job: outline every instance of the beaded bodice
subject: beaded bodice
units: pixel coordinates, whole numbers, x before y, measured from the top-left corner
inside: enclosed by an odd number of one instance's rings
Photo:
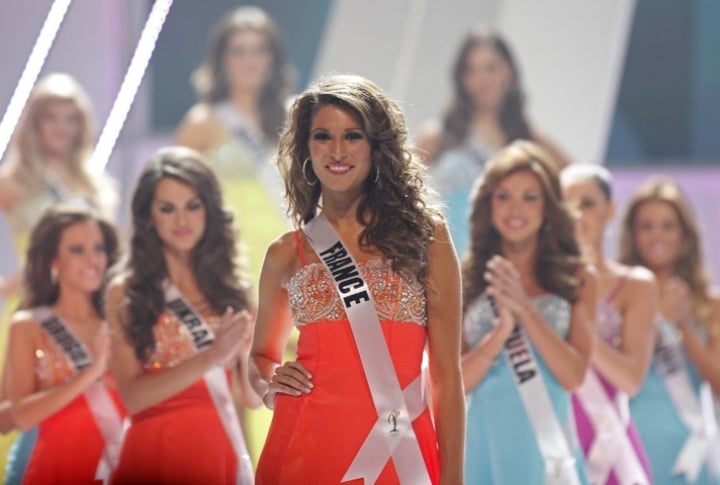
[[[496,317],[489,298],[484,294],[469,306],[463,319],[463,332],[466,345],[473,348],[494,328]],[[571,318],[571,305],[568,301],[557,295],[547,294],[530,298],[547,324],[559,335],[566,338],[570,328]]]
[[[74,365],[68,356],[46,332],[42,330],[40,343],[35,350],[36,365],[35,370],[36,375],[42,389],[50,388],[65,382],[75,376],[77,372]]]
[[[196,349],[188,332],[174,314],[166,310],[160,316],[156,324],[153,328],[153,332],[155,341],[155,347],[144,365],[145,368],[152,369],[159,369],[171,367],[176,365],[197,353]],[[208,325],[214,332],[220,324],[220,317],[212,317],[205,320]]]
[[[622,332],[623,318],[619,310],[605,300],[598,305],[596,327],[598,335],[607,343],[617,348],[620,346],[622,339]]]
[[[425,288],[417,281],[406,278],[394,272],[389,262],[378,259],[374,259],[366,262],[358,263],[358,268],[368,285],[380,319],[385,320],[422,325],[427,325]],[[320,321],[346,321],[347,317],[344,311],[331,275],[322,263],[311,263],[302,267],[289,281],[285,286],[288,293],[290,310],[296,327]]]

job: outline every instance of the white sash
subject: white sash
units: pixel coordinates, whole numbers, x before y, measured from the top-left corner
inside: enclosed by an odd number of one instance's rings
[[[529,341],[520,325],[516,325],[505,344],[504,354],[510,369],[514,376],[517,388],[525,410],[535,433],[539,449],[545,463],[545,477],[544,484],[549,485],[579,485],[580,483],[576,467],[576,460],[564,431],[557,418]]]
[[[393,461],[400,483],[416,485],[430,484],[431,482],[425,462],[412,426],[413,421],[427,408],[423,394],[422,373],[403,390],[400,386],[370,291],[350,253],[324,215],[320,214],[304,226],[303,230],[307,236],[311,246],[333,277],[350,325],[378,418],[344,476],[342,482],[363,478],[366,484],[374,484],[389,459]]]
[[[656,363],[676,412],[689,431],[689,435],[677,457],[673,467],[673,474],[683,474],[688,482],[695,482],[705,463],[713,476],[720,476],[720,448],[713,406],[712,392],[707,382],[701,383],[698,396],[694,390],[687,369],[687,365],[680,342],[672,337],[664,326],[672,326],[672,323],[659,319],[655,322],[659,327],[658,342],[656,349]]]
[[[203,378],[216,410],[238,459],[238,475],[235,482],[239,485],[252,485],[254,481],[253,470],[242,432],[232,396],[224,368],[216,366],[204,374]],[[178,290],[172,283],[166,282],[164,286],[166,307],[176,316],[188,334],[198,352],[208,348],[214,341],[214,333],[204,320],[182,297]]]
[[[91,414],[105,442],[105,446],[96,470],[95,479],[108,483],[112,472],[118,463],[122,444],[124,428],[123,421],[103,381],[99,380],[89,386],[83,394]],[[81,341],[75,337],[59,316],[48,307],[44,306],[33,310],[33,314],[43,329],[66,354],[79,372],[91,364],[92,360],[87,350]]]
[[[618,390],[615,401],[609,398],[595,370],[591,368],[586,374],[584,381],[575,393],[595,431],[595,437],[586,457],[586,465],[591,484],[605,484],[613,470],[620,485],[649,485],[650,481],[627,434],[628,423],[627,396]]]

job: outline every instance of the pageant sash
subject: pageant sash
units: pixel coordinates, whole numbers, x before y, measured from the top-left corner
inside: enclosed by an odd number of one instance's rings
[[[536,436],[538,445],[545,464],[545,485],[579,485],[580,481],[576,467],[576,461],[567,437],[557,418],[530,343],[521,326],[517,324],[506,341],[504,354],[510,369],[514,377],[519,394]]]
[[[219,366],[215,366],[204,374],[203,378],[216,410],[238,459],[238,475],[235,482],[239,485],[252,485],[254,481],[254,473],[241,428],[224,368]],[[164,286],[166,306],[179,320],[191,339],[198,352],[207,349],[214,341],[214,333],[204,320],[183,298],[176,287],[167,281]]]
[[[710,471],[714,476],[720,475],[720,446],[718,442],[717,425],[714,414],[712,393],[707,382],[702,382],[698,394],[694,391],[687,369],[687,365],[680,342],[671,336],[672,323],[659,319],[656,324],[660,326],[656,356],[656,363],[661,374],[667,391],[679,417],[688,429],[689,435],[678,455],[673,467],[673,474],[683,474],[690,483],[695,482],[705,463]]]
[[[370,291],[349,251],[345,247],[339,236],[324,215],[320,214],[304,226],[303,230],[313,249],[331,274],[347,316],[378,418],[345,474],[341,482],[363,478],[366,484],[374,484],[389,460],[393,461],[400,483],[416,485],[431,484],[430,478],[412,423],[427,408],[423,394],[422,373],[403,390],[400,386]]]
[[[96,472],[95,479],[108,483],[112,472],[118,463],[122,444],[124,428],[123,421],[103,381],[99,380],[92,384],[84,391],[83,395],[93,418],[105,442],[104,448]],[[39,321],[42,328],[65,353],[70,359],[77,371],[81,371],[90,365],[92,360],[87,350],[81,341],[74,335],[57,314],[48,307],[44,306],[33,310],[35,318]]]
[[[591,484],[606,484],[610,474],[613,470],[620,485],[649,485],[650,481],[627,434],[628,421],[627,396],[618,390],[615,400],[611,400],[605,390],[595,370],[590,368],[587,372],[583,383],[576,392],[581,404],[595,431],[595,436],[587,455],[586,464]]]

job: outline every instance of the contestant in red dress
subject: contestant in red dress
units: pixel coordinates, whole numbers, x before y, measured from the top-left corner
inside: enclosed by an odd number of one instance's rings
[[[117,459],[122,433],[124,411],[106,370],[110,341],[108,329],[103,320],[101,297],[104,287],[106,270],[118,257],[118,243],[114,228],[83,206],[57,206],[46,211],[32,231],[24,276],[23,298],[20,310],[12,318],[10,334],[8,365],[13,416],[19,428],[24,430],[39,424],[38,440],[32,452],[23,484],[98,484],[107,478]]]
[[[257,405],[260,401],[247,384],[247,357],[251,340],[252,318],[248,312],[251,306],[247,286],[236,276],[234,235],[231,216],[224,210],[218,181],[197,152],[185,148],[173,147],[158,151],[141,175],[132,200],[133,233],[127,267],[112,283],[108,293],[108,318],[112,327],[113,366],[121,396],[131,415],[131,425],[126,434],[118,466],[111,482],[115,484],[251,484],[252,471],[230,392],[230,376],[242,386],[246,405]]]
[[[356,327],[346,313],[347,297],[341,299],[335,285],[341,278],[324,264],[354,265],[348,257],[322,262],[314,250],[313,241],[300,230],[284,234],[269,247],[261,275],[259,312],[252,349],[251,381],[269,407],[274,408],[274,418],[257,468],[257,484],[335,484],[343,482],[391,484],[406,483],[416,471],[421,478],[411,483],[461,483],[464,442],[464,407],[460,371],[460,285],[458,264],[444,223],[429,201],[421,180],[421,167],[406,150],[404,118],[397,105],[368,80],[355,76],[332,76],[319,81],[296,99],[280,144],[278,164],[285,181],[291,214],[304,231],[319,221],[335,231],[356,264],[371,300],[377,319],[362,321],[359,329],[374,324],[380,345],[358,344]],[[402,428],[403,410],[380,416],[379,396],[391,396],[391,386],[376,388],[377,378],[361,355],[390,355],[380,373],[397,378],[410,418]],[[434,408],[429,408],[409,390],[419,379],[424,348],[429,350],[429,374]],[[294,321],[300,332],[297,361],[282,363],[283,350]],[[376,423],[382,437],[363,464],[356,461]],[[391,455],[384,444],[400,433],[408,440]],[[419,450],[411,460],[402,459],[408,447]]]

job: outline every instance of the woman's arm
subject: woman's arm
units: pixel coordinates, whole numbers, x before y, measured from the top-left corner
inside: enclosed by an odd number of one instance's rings
[[[12,414],[19,429],[26,430],[56,413],[85,391],[93,382],[102,377],[106,367],[109,350],[109,338],[106,326],[99,330],[92,347],[93,359],[91,365],[66,382],[45,390],[39,390],[35,376],[35,351],[41,330],[25,313],[11,323],[8,348],[9,352],[9,391],[12,404]]]
[[[597,289],[597,278],[587,267],[581,268],[578,275],[582,280],[580,294],[577,300],[572,306],[570,330],[567,339],[563,339],[544,321],[542,316],[524,292],[517,271],[510,262],[496,255],[489,263],[490,270],[488,277],[499,304],[509,307],[524,327],[530,339],[540,353],[553,375],[566,390],[573,391],[582,383],[589,364],[593,341],[592,332],[594,327]]]
[[[651,272],[643,268],[633,268],[625,284],[628,303],[622,315],[622,338],[620,348],[616,348],[597,337],[595,347],[592,359],[595,366],[613,385],[630,396],[634,396],[641,388],[651,361],[655,336],[654,318],[658,310],[658,291],[657,284]]]
[[[174,366],[152,374],[144,374],[142,365],[138,360],[131,345],[126,338],[121,317],[124,311],[125,286],[123,282],[117,281],[112,283],[108,291],[107,302],[107,313],[111,331],[112,352],[111,357],[111,366],[120,395],[128,411],[134,414],[176,395],[203,377],[204,374],[214,366],[223,365],[237,355],[245,327],[251,324],[252,317],[246,312],[234,313],[229,309],[223,317],[223,323],[215,333],[215,342],[206,350],[202,351]]]
[[[282,393],[297,396],[303,393],[309,393],[312,388],[311,375],[304,366],[298,362],[289,362],[282,365],[284,350],[292,328],[292,323],[289,312],[287,291],[283,288],[283,284],[292,272],[297,258],[294,234],[288,233],[270,245],[266,254],[260,276],[258,314],[250,357],[250,382],[257,394],[261,396],[267,407],[273,408],[276,393]]]
[[[507,339],[513,330],[514,324],[513,317],[510,311],[505,307],[498,308],[499,314],[497,320],[497,324],[493,330],[483,338],[477,346],[465,352],[462,357],[462,375],[465,392],[469,392],[482,381],[489,370],[497,361]]]
[[[249,356],[253,338],[254,329],[249,327],[243,336],[240,345],[240,349],[234,370],[242,405],[248,408],[258,408],[262,403],[261,397],[255,391],[250,383],[249,368]]]
[[[9,397],[8,366],[9,366],[8,357],[8,352],[6,347],[5,357],[6,356],[0,380],[0,434],[6,434],[16,428],[14,420],[12,416],[12,403]]]
[[[461,280],[459,266],[447,227],[442,223],[436,227],[434,240],[429,249],[429,268],[426,294],[427,299],[429,363],[435,421],[437,432],[440,456],[441,484],[461,484],[463,479],[463,467],[465,440],[465,408],[460,359],[461,333]]]
[[[708,340],[705,344],[693,328],[687,323],[679,325],[683,335],[683,341],[689,357],[692,362],[697,368],[700,374],[710,385],[713,391],[714,395],[720,397],[720,297],[714,294],[711,300],[712,306],[710,315],[706,322],[708,333]]]

